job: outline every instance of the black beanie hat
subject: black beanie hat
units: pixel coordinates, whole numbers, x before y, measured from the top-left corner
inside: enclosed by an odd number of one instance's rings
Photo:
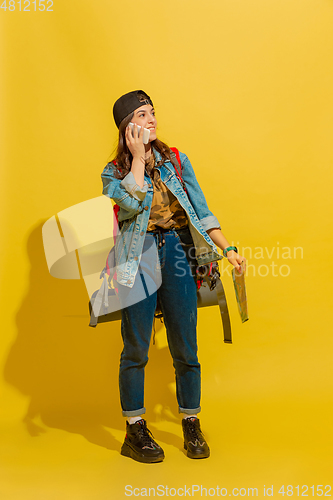
[[[132,91],[121,96],[115,103],[113,107],[113,114],[115,122],[118,129],[122,120],[127,116],[138,108],[146,104],[153,106],[153,104],[150,98],[147,93],[141,90],[135,90],[137,91]],[[139,100],[138,93],[142,93],[146,96],[146,100]]]

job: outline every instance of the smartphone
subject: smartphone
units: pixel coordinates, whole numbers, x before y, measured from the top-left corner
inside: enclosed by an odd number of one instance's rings
[[[149,129],[144,128],[143,137],[143,142],[144,144],[148,144],[149,141],[150,131]],[[129,124],[130,125],[133,136],[134,136],[134,125],[131,121]],[[141,128],[141,126],[137,125],[138,133],[139,135]]]

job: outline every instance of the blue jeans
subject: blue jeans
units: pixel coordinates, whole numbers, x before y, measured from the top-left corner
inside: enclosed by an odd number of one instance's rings
[[[132,288],[117,284],[120,298],[122,304],[132,304],[122,307],[122,316],[121,331],[124,347],[121,355],[119,377],[120,397],[123,416],[137,416],[145,413],[144,400],[144,370],[147,363],[154,316],[158,295],[159,304],[163,314],[167,337],[176,377],[176,390],[179,412],[190,414],[200,412],[201,378],[200,366],[197,356],[197,309],[196,262],[190,229],[186,228],[177,231],[173,229],[163,233],[165,243],[159,246],[160,238],[157,233],[147,232],[145,238],[139,270]],[[154,246],[157,263],[150,258],[145,258],[148,249]],[[154,286],[154,276],[151,271],[156,269],[156,263],[161,281]],[[146,293],[142,294],[143,288]]]

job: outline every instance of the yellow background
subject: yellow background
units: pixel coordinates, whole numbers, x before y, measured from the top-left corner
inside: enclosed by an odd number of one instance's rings
[[[1,499],[124,499],[125,484],[144,489],[164,485],[177,488],[194,484],[209,488],[258,488],[258,498],[263,498],[263,487],[274,486],[274,499],[281,485],[299,485],[332,484],[332,255],[331,222],[332,213],[333,5],[330,0],[177,0],[147,2],[128,0],[54,0],[53,12],[20,12],[1,9],[1,280]],[[146,416],[152,432],[165,451],[167,459],[161,464],[143,465],[118,454],[125,434],[118,393],[118,367],[121,348],[120,323],[88,328],[87,293],[81,280],[57,280],[48,274],[40,231],[45,221],[62,210],[102,194],[100,174],[116,144],[116,130],[112,115],[112,103],[123,93],[140,87],[151,95],[157,112],[159,137],[189,156],[209,205],[230,242],[238,243],[251,265],[247,278],[250,321],[241,325],[230,276],[223,275],[233,327],[233,345],[224,344],[218,307],[198,311],[199,354],[203,375],[201,424],[211,448],[211,458],[201,461],[189,460],[182,451],[182,435],[175,396],[173,367],[162,328],[157,333],[157,344],[152,346],[146,376]],[[277,257],[277,247],[303,248],[293,259]],[[281,265],[289,265],[289,276],[278,274]],[[262,259],[254,250],[263,247]]]

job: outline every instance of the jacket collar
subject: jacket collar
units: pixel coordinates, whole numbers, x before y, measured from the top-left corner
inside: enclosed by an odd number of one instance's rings
[[[162,176],[163,176],[162,171],[164,172],[164,176],[167,176],[167,173],[172,174],[174,173],[174,170],[172,165],[169,160],[166,160],[161,166],[157,167],[157,168]],[[155,165],[161,161],[162,157],[160,153],[153,147],[152,146],[152,150],[155,155]],[[149,177],[145,169],[145,174],[148,178]]]
[[[173,170],[172,165],[169,160],[164,160],[166,161],[162,164],[163,165],[157,168],[160,170],[162,169],[160,168],[165,168],[166,166],[166,169],[172,172]],[[160,153],[153,147],[152,146],[152,150],[155,155],[155,165],[161,161],[162,157]]]

